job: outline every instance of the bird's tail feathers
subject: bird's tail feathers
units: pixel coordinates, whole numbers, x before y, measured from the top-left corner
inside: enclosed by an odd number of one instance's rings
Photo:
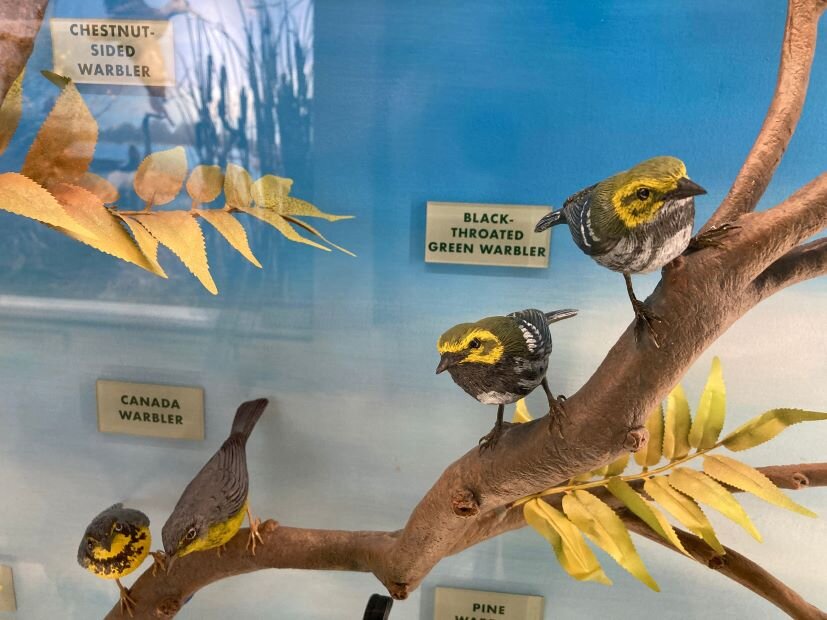
[[[578,314],[578,310],[572,309],[565,309],[561,310],[557,310],[545,313],[546,322],[549,324],[569,318],[570,318]]]
[[[240,405],[235,415],[232,426],[231,435],[239,435],[246,441],[260,417],[268,405],[268,399],[259,399],[245,402]]]
[[[557,210],[549,213],[542,217],[536,225],[534,231],[537,232],[541,232],[551,227],[565,222],[562,210]]]

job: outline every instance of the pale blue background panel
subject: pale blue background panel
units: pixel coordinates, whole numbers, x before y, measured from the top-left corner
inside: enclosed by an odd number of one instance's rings
[[[357,258],[290,243],[259,221],[244,221],[263,271],[246,262],[207,226],[203,227],[219,296],[212,297],[168,250],[160,250],[170,280],[160,279],[17,216],[0,211],[0,562],[14,567],[19,610],[13,619],[99,617],[115,602],[115,587],[81,571],[74,557],[88,519],[117,500],[147,511],[156,536],[184,486],[225,437],[234,408],[244,399],[266,395],[273,402],[249,442],[252,505],[257,513],[297,527],[396,530],[441,472],[490,429],[496,410],[468,399],[446,376],[435,376],[437,336],[455,322],[527,307],[581,309],[579,317],[553,327],[552,389],[570,395],[585,381],[632,317],[621,279],[582,256],[563,230],[554,231],[549,270],[427,265],[423,262],[426,200],[559,205],[571,193],[643,158],[668,153],[685,159],[691,177],[710,191],[696,202],[704,219],[723,196],[758,130],[773,90],[785,15],[783,3],[766,1],[504,2],[321,0],[255,5],[192,0],[193,13],[174,15],[179,87],[165,89],[80,87],[102,130],[92,170],[124,186],[122,206],[138,204],[128,185],[145,152],[184,144],[191,164],[234,162],[295,179],[293,194],[356,219],[318,225],[324,235],[358,254]],[[662,593],[653,593],[598,553],[615,586],[575,583],[559,568],[547,544],[528,529],[502,536],[440,563],[409,600],[394,605],[394,620],[429,620],[436,584],[545,595],[547,618],[779,618],[775,607],[720,576],[647,541],[635,540]],[[713,354],[722,358],[729,399],[728,430],[774,405],[826,410],[827,284],[823,279],[783,292],[744,317],[694,365],[684,383],[694,408]],[[196,595],[181,618],[359,619],[370,593],[383,591],[372,575],[269,570],[216,583]],[[96,433],[94,382],[100,377],[205,387],[207,440],[202,443],[153,440]],[[821,608],[826,608],[827,526],[745,497],[742,501],[766,539],[760,545],[731,523],[711,515],[723,541],[758,561]],[[769,207],[823,171],[827,155],[827,39],[821,34],[805,113],[763,204]],[[0,171],[17,170],[57,91],[37,73],[51,66],[50,40],[45,26],[28,67],[25,120],[0,164]],[[755,465],[823,460],[827,426],[797,427],[743,457]],[[48,14],[57,17],[159,17],[159,2],[55,0]],[[827,514],[827,491],[815,488],[794,498],[821,514]],[[248,70],[250,57],[270,102],[255,104]],[[648,295],[658,277],[636,278],[638,294]],[[246,45],[246,26],[257,45],[252,55]],[[539,413],[543,399],[535,394],[529,404]],[[228,78],[221,107],[222,67]]]

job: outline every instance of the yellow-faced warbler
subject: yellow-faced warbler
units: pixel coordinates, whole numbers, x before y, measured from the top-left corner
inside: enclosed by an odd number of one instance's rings
[[[248,507],[248,488],[249,482],[246,461],[246,442],[255,425],[269,403],[265,398],[243,403],[238,409],[233,420],[230,436],[187,486],[162,530],[164,548],[168,558],[168,571],[177,559],[193,552],[216,548],[220,550],[239,531],[246,512],[250,526],[248,545],[255,556],[256,540],[263,542],[258,530],[259,520],[253,518]]]
[[[674,157],[662,156],[644,161],[627,170],[616,174],[571,196],[566,200],[562,209],[547,214],[537,224],[535,230],[539,232],[557,224],[566,223],[575,242],[581,250],[603,266],[623,274],[636,317],[636,335],[644,324],[648,327],[657,347],[657,339],[651,322],[661,320],[634,295],[630,274],[650,272],[659,269],[684,252],[689,245],[694,221],[694,196],[706,193],[704,189],[687,177],[686,168],[682,161]]]
[[[120,607],[131,615],[134,601],[129,595],[129,591],[119,580],[137,569],[148,555],[151,543],[151,536],[149,528],[149,518],[141,511],[125,508],[119,503],[106,509],[96,516],[86,529],[78,550],[77,560],[81,566],[100,578],[114,580],[120,591]]]
[[[437,347],[441,357],[436,374],[447,370],[456,384],[481,403],[498,405],[497,420],[494,429],[480,440],[481,448],[495,446],[504,429],[503,415],[505,404],[513,403],[526,396],[541,384],[547,395],[551,409],[559,409],[559,404],[550,391],[546,377],[552,346],[549,324],[577,315],[577,310],[560,310],[547,313],[534,309],[528,309],[503,316],[486,317],[473,323],[459,324],[446,331],[439,339]]]

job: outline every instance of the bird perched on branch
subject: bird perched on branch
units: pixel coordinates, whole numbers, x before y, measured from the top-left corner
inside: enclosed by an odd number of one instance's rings
[[[248,475],[245,450],[248,437],[268,404],[266,398],[243,403],[238,409],[233,420],[230,436],[187,486],[162,530],[164,548],[168,558],[168,569],[172,567],[175,560],[192,552],[218,548],[220,554],[222,547],[233,538],[240,528],[246,513],[250,527],[250,533],[247,545],[255,556],[256,540],[264,543],[257,529],[261,522],[252,516],[248,506]]]
[[[87,527],[78,550],[77,560],[81,566],[100,578],[115,580],[120,592],[120,603],[121,611],[127,611],[131,616],[134,602],[127,589],[119,580],[138,568],[150,552],[151,538],[149,518],[141,511],[125,508],[122,503],[117,503],[98,514]],[[160,557],[154,554],[158,562]]]
[[[648,327],[657,347],[658,343],[653,322],[662,320],[635,297],[630,275],[654,271],[662,267],[684,252],[690,243],[694,219],[694,196],[707,193],[702,187],[688,178],[685,164],[675,157],[661,156],[646,160],[627,170],[618,173],[569,197],[562,208],[543,217],[534,228],[538,232],[562,223],[567,223],[573,239],[580,249],[601,265],[623,274],[636,317],[636,337],[644,326]]]
[[[495,446],[504,429],[503,415],[505,404],[513,403],[526,396],[541,384],[549,400],[550,409],[560,411],[561,407],[550,391],[546,376],[552,345],[551,333],[547,325],[576,315],[576,310],[559,310],[547,313],[534,309],[528,309],[503,316],[486,317],[476,322],[459,324],[446,331],[439,339],[437,347],[441,357],[436,374],[447,370],[456,384],[481,403],[498,405],[497,421],[492,431],[480,439],[481,449]]]

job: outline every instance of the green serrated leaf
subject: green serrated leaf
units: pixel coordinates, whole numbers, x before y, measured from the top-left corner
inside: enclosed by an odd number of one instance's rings
[[[726,437],[722,442],[725,447],[732,451],[741,451],[754,447],[772,439],[788,427],[795,424],[808,421],[818,421],[827,420],[827,413],[797,409],[781,408],[768,411],[742,425]]]
[[[580,490],[565,495],[562,501],[563,509],[566,515],[586,536],[605,551],[622,567],[653,590],[659,591],[659,587],[646,569],[632,541],[627,528],[610,507],[594,495],[586,491]]]
[[[726,395],[721,366],[719,358],[714,356],[710,373],[700,401],[696,415],[689,434],[689,443],[693,448],[702,449],[707,449],[714,446],[723,427],[725,415]]]
[[[729,491],[707,475],[688,468],[676,468],[667,478],[669,484],[677,490],[713,508],[742,527],[751,535],[760,542],[762,538],[745,511]]]
[[[685,457],[690,452],[689,435],[692,421],[688,402],[682,386],[678,384],[670,393],[667,399],[664,427],[663,456],[672,461]]]
[[[729,457],[717,455],[704,455],[704,472],[719,481],[752,494],[767,502],[803,515],[815,518],[816,514],[795,502],[788,497],[768,478],[764,474],[748,465]]]

